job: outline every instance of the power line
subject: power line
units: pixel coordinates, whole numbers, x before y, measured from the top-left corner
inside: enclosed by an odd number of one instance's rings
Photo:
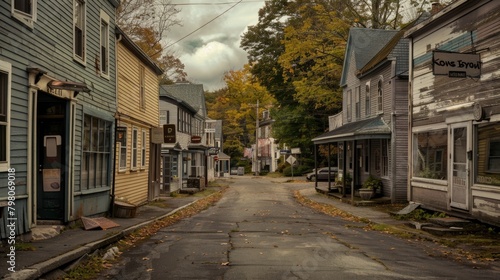
[[[201,26],[193,31],[182,37],[173,43],[165,47],[167,48],[171,47],[171,46],[176,44],[181,41],[193,34],[209,24],[226,13],[237,5],[241,3],[242,3],[243,0],[240,0],[230,7],[220,14],[218,15],[214,18]]]
[[[192,6],[209,5],[227,5],[237,3],[237,4],[241,2],[241,3],[249,3],[262,2],[266,2],[263,0],[247,0],[249,1],[242,2],[243,1],[237,2],[225,2],[207,3],[172,3],[169,5],[180,6]]]

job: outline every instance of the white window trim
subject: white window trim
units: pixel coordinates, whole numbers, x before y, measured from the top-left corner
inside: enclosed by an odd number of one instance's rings
[[[383,105],[384,99],[384,81],[382,76],[380,76],[377,82],[377,112],[379,113],[383,112],[384,108],[384,103]],[[380,88],[379,86],[380,83]]]
[[[32,13],[31,15],[15,9],[15,0],[11,0],[11,13],[13,17],[19,20],[24,24],[32,28],[34,27],[34,23],[36,22],[37,18],[37,0],[31,0],[32,2]]]
[[[142,169],[144,169],[146,165],[147,152],[146,143],[146,137],[147,139],[146,131],[144,130],[142,130],[141,147],[141,165]],[[144,161],[143,158],[143,152],[144,154]]]
[[[87,6],[85,1],[80,1],[83,5],[83,27],[82,25],[83,40],[82,45],[83,43],[83,57],[79,57],[76,53],[76,48],[74,40],[75,36],[75,24],[73,21],[73,59],[78,62],[84,65],[85,67],[86,61],[86,56],[87,58],[86,52],[87,48],[86,47],[86,37],[87,39],[86,30],[86,17],[87,13],[86,12]],[[76,12],[74,8],[75,6],[75,2],[79,1],[78,0],[74,0],[73,3],[73,20]]]
[[[135,126],[132,130],[131,141],[131,166],[130,164],[131,168],[132,171],[136,171],[138,168],[138,162],[139,160],[138,156],[139,146],[138,148],[139,135],[138,130]],[[134,146],[134,134],[137,133],[137,138],[135,142],[135,149]],[[134,148],[135,150],[135,163],[134,160]]]
[[[107,23],[108,29],[108,33],[106,38],[107,38],[105,43],[106,43],[107,50],[106,54],[107,68],[107,72],[103,74],[101,67],[101,63],[99,63],[99,70],[101,77],[103,77],[107,79],[110,79],[110,61],[109,59],[110,51],[109,47],[110,43],[109,37],[111,33],[110,32],[110,17],[105,12],[101,10],[100,12],[99,31],[99,57],[100,61],[102,60],[100,47],[102,44],[101,40],[102,36],[101,31],[101,26],[103,21]]]
[[[372,116],[371,115],[371,84],[369,80],[365,85],[365,113],[366,117]]]
[[[8,171],[10,167],[10,115],[11,93],[12,71],[12,67],[10,63],[2,61],[0,61],[0,71],[6,72],[8,76],[7,81],[7,104],[6,111],[7,115],[6,128],[6,161],[0,163],[0,172]]]
[[[120,146],[118,152],[118,160],[119,172],[122,172],[127,170],[127,162],[125,158],[125,167],[121,166],[121,160],[122,152],[121,154],[122,148],[125,148],[125,157],[126,157],[128,153],[128,148],[126,143],[123,147],[121,143],[120,142]]]

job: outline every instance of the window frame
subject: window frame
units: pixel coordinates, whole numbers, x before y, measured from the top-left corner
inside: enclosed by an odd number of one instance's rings
[[[136,171],[138,168],[138,140],[139,135],[138,132],[138,128],[134,127],[133,127],[132,131],[131,142],[131,160],[130,158],[131,164],[131,169],[132,171]]]
[[[146,71],[144,65],[139,65],[139,106],[142,111],[146,110],[146,101],[145,82],[145,75]]]
[[[352,90],[350,89],[348,89],[346,93],[347,95],[346,101],[347,113],[347,120],[349,123],[352,119]]]
[[[85,65],[86,61],[86,6],[86,2],[83,0],[74,0],[73,3],[73,59]],[[76,31],[77,26],[75,20],[77,13],[76,4],[78,3],[80,4],[82,8],[80,9],[81,13],[82,24],[81,28],[82,36],[81,41],[82,55],[77,54],[77,50],[76,37],[77,36]]]
[[[143,170],[146,166],[146,154],[147,150],[146,143],[147,136],[146,134],[146,130],[142,130],[141,137],[141,167]]]
[[[109,48],[110,42],[109,38],[110,34],[110,18],[104,11],[100,11],[100,22],[99,24],[100,28],[99,35],[100,33],[99,42],[99,69],[101,77],[109,79],[110,77],[110,62],[109,57],[110,53]],[[103,52],[103,47],[105,47],[104,53]],[[103,30],[105,32],[103,35]],[[104,63],[103,61],[104,58]]]
[[[81,190],[89,190],[111,186],[111,177],[110,173],[111,163],[111,143],[113,123],[110,121],[102,119],[93,115],[84,113],[82,121],[83,132],[82,157],[80,187]],[[89,123],[88,128],[86,124],[87,119]]]
[[[491,144],[493,143],[491,142],[500,144],[500,138],[496,137],[494,138],[490,138],[488,141],[487,153],[486,160],[486,168],[485,172],[487,173],[500,174],[500,169],[493,169],[491,168],[491,164],[492,156],[493,158],[494,159],[500,159],[500,156],[493,156],[491,154]]]
[[[361,102],[360,104],[361,98],[360,94],[361,96],[360,90],[361,92],[361,87],[359,86],[358,85],[355,89],[355,95],[354,99],[355,103],[355,116],[356,120],[359,120],[361,117]]]
[[[371,115],[371,85],[369,80],[365,85],[365,114],[367,117]]]
[[[119,172],[122,171],[126,171],[127,169],[127,163],[128,145],[128,140],[129,138],[127,136],[128,131],[128,127],[127,126],[125,133],[125,145],[123,145],[120,141],[120,145],[118,153],[118,160]],[[123,167],[122,162],[122,156],[126,157],[125,158],[124,161],[123,161],[125,165]]]
[[[22,22],[24,24],[33,29],[34,25],[34,24],[37,20],[37,0],[32,0],[28,1],[24,0],[11,0],[11,15],[15,18]],[[16,2],[31,2],[30,5],[31,9],[31,13],[28,13],[24,11],[16,9],[15,6],[16,6]]]
[[[5,108],[3,108],[5,111],[5,121],[0,121],[0,125],[5,126],[5,160],[0,162],[0,172],[7,171],[10,167],[10,125],[11,127],[10,118],[11,91],[12,77],[12,66],[10,63],[6,62],[0,60],[0,72],[5,73],[7,77],[6,82],[6,88],[5,95],[0,92],[0,100],[5,101]]]
[[[380,112],[378,113],[383,112],[383,79],[384,78],[380,77],[377,83],[377,111]]]

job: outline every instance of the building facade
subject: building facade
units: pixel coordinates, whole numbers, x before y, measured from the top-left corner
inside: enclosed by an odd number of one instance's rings
[[[114,113],[116,109],[115,35],[115,10],[119,2],[114,0],[94,2],[78,1],[26,1],[11,0],[0,2],[0,204],[3,214],[0,223],[1,238],[5,238],[8,213],[5,203],[9,197],[15,200],[16,234],[25,234],[42,221],[64,223],[75,220],[82,216],[96,215],[108,211],[113,174]],[[16,189],[9,194],[8,181],[14,183]]]
[[[452,3],[425,21],[409,30],[405,35],[411,40],[410,49],[411,60],[409,106],[410,110],[409,165],[409,186],[408,201],[420,203],[425,207],[474,217],[484,221],[499,224],[500,218],[500,118],[499,70],[500,30],[500,1],[472,1],[460,0]]]
[[[380,195],[389,198],[394,202],[406,200],[406,165],[401,165],[397,162],[406,162],[408,113],[407,107],[408,63],[408,40],[402,38],[403,31],[366,29],[362,28],[352,28],[350,32],[345,57],[341,82],[343,89],[343,109],[342,113],[330,119],[331,125],[330,131],[313,139],[314,143],[318,145],[326,145],[326,149],[337,156],[333,161],[329,159],[330,165],[338,168],[339,178],[347,185],[342,188],[345,195],[346,190],[360,188],[364,181],[371,176],[379,179],[384,183]],[[352,198],[355,192],[350,191]]]
[[[118,75],[116,124],[117,128],[115,164],[115,182],[113,196],[117,199],[136,205],[140,205],[158,197],[160,188],[159,181],[160,155],[161,143],[152,143],[152,132],[159,127],[159,76],[164,72],[122,31],[118,27],[116,31],[117,39],[117,71]]]

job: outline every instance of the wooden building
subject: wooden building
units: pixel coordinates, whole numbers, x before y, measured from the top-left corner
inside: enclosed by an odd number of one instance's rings
[[[159,127],[159,76],[164,72],[118,27],[116,31],[117,41],[117,101],[116,124],[117,128],[115,182],[113,195],[115,199],[121,200],[137,206],[159,197],[160,184],[160,159],[161,143],[152,143],[152,132]]]
[[[410,47],[411,66],[410,71],[409,120],[411,132],[409,139],[409,201],[420,203],[425,207],[472,217],[500,225],[500,95],[499,91],[500,85],[500,1],[474,1],[458,0],[438,12],[425,21],[409,30],[405,35],[411,40]]]
[[[9,1],[0,1],[0,212],[0,231],[2,239],[7,237],[7,218],[12,218],[7,211],[6,202],[10,196],[15,202],[16,235],[25,234],[42,222],[63,223],[75,220],[82,216],[98,215],[108,211],[113,174],[114,114],[116,110],[115,51],[115,10],[119,3],[115,0],[99,1],[36,1]],[[8,180],[15,184],[15,190],[9,193]]]
[[[361,188],[362,183],[371,176],[379,179],[384,183],[380,194],[394,202],[406,200],[407,125],[408,43],[407,39],[402,38],[403,31],[368,29],[362,28],[351,28],[347,44],[341,82],[343,90],[343,112],[330,120],[331,126],[329,131],[311,140],[317,145],[326,145],[326,149],[336,154],[336,158],[328,160],[330,167],[338,167],[339,178],[344,184],[343,191]],[[330,178],[331,187],[336,178]],[[351,191],[351,197],[353,200],[355,192]]]

